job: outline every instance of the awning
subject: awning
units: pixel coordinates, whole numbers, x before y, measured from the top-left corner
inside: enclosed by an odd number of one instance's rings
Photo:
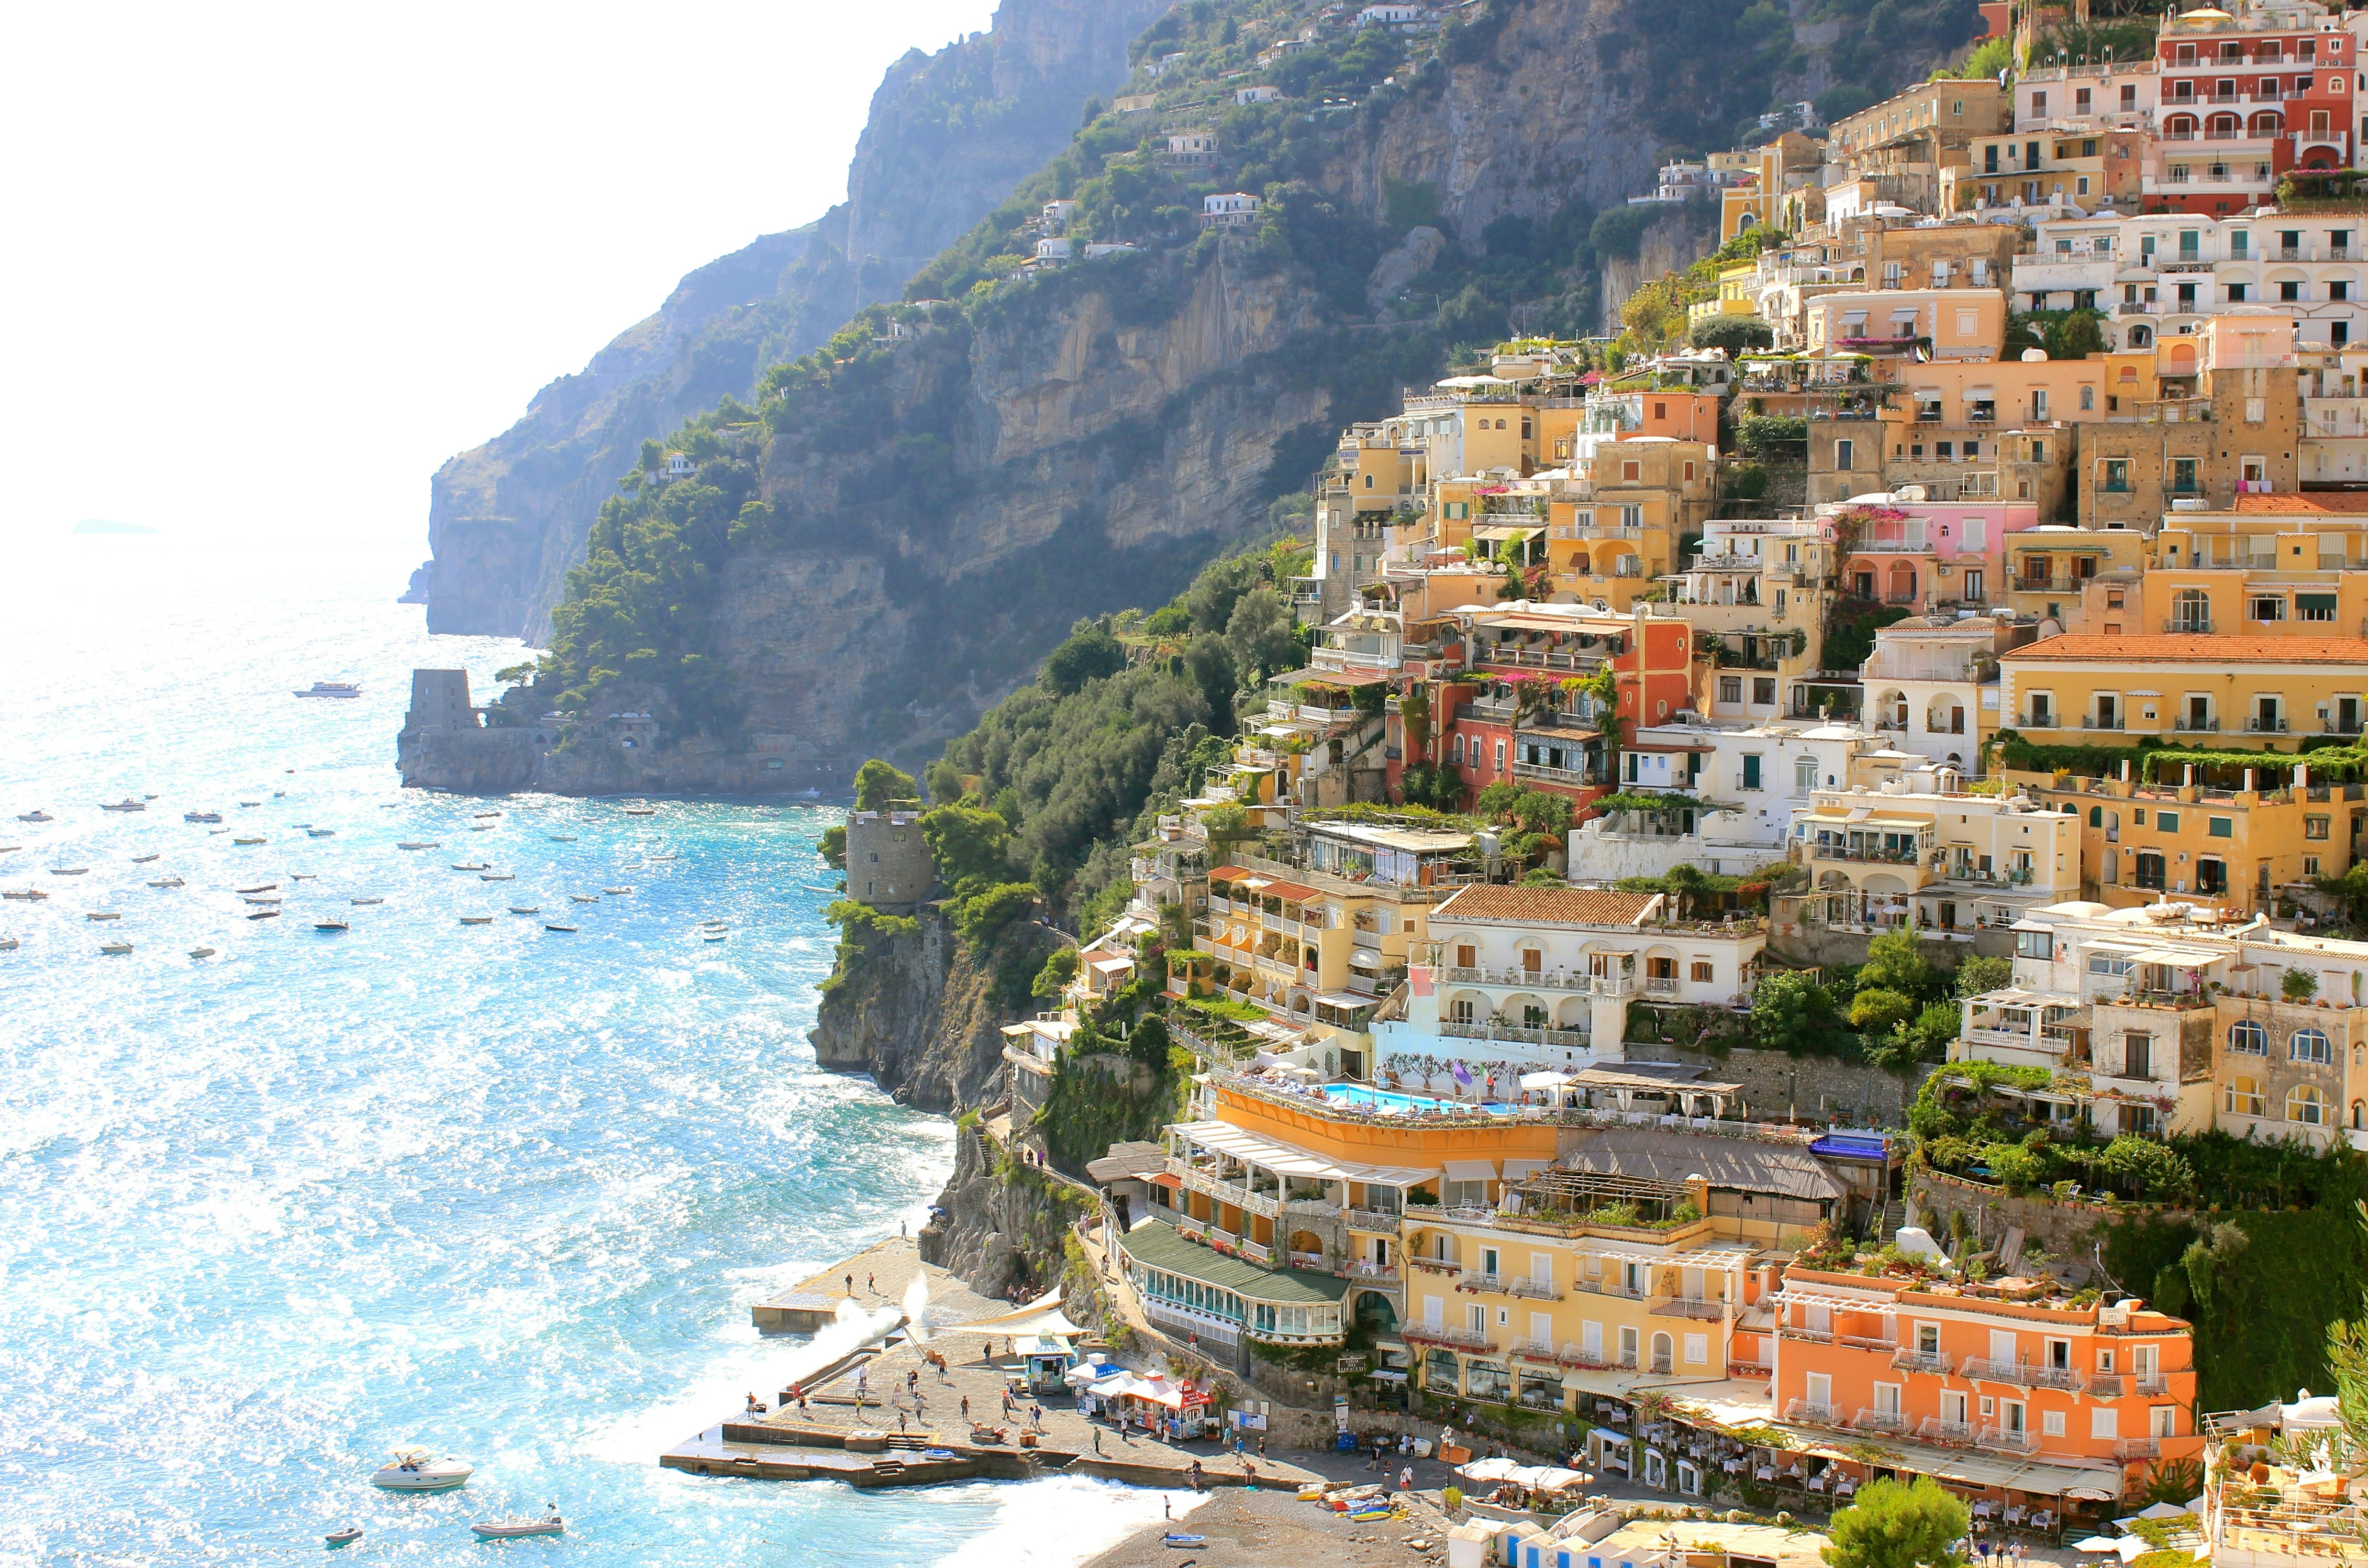
[[[1444,1175],[1446,1179],[1459,1182],[1494,1180],[1497,1175],[1495,1162],[1484,1160],[1449,1160],[1444,1163]]]
[[[1152,1183],[1172,1190],[1181,1190],[1184,1181],[1178,1176],[1169,1172],[1159,1172],[1150,1175],[1148,1178]]]
[[[1432,1179],[1436,1173],[1428,1169],[1371,1165],[1332,1160],[1315,1153],[1266,1139],[1223,1121],[1177,1123],[1170,1129],[1198,1146],[1216,1152],[1279,1175],[1314,1180],[1355,1180],[1396,1187],[1413,1186]]]
[[[1508,541],[1524,539],[1539,531],[1542,525],[1532,525],[1525,527],[1503,526],[1499,525],[1474,528],[1472,532],[1474,538],[1495,541]]]
[[[1292,678],[1293,684],[1334,689],[1352,690],[1387,679],[1386,674],[1378,671],[1369,677],[1350,678],[1339,676],[1293,672]]]
[[[2130,955],[2136,962],[2189,968],[2202,967],[2227,955],[2203,950],[2165,946],[2146,949]]]
[[[1907,307],[1893,311],[1891,320],[1896,323],[1912,322],[1917,319],[1918,312],[1915,307]]]
[[[1510,1181],[1529,1176],[1549,1167],[1550,1162],[1543,1159],[1508,1157],[1503,1161],[1503,1172],[1504,1179]]]
[[[1383,956],[1377,951],[1361,948],[1352,949],[1349,960],[1350,967],[1379,971],[1383,966]]]

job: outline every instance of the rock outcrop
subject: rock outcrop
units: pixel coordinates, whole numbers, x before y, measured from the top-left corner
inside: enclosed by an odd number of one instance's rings
[[[826,1069],[871,1074],[897,1102],[951,1114],[978,1108],[994,1096],[1003,1070],[1001,1027],[1017,1017],[997,1005],[995,971],[977,963],[959,941],[942,909],[928,904],[917,913],[918,932],[892,934],[866,933],[864,954],[826,989],[810,1039],[819,1064]],[[1028,926],[1007,929],[999,943],[1019,945],[1014,962],[1034,969],[1061,937],[1047,927]]]
[[[1173,0],[1002,0],[992,27],[929,55],[912,51],[886,73],[849,168],[848,200],[806,226],[765,237],[687,276],[655,313],[619,335],[579,373],[552,381],[511,430],[447,462],[431,482],[430,559],[404,597],[427,603],[430,631],[523,636],[541,642],[600,503],[633,463],[640,446],[727,395],[747,397],[765,368],[820,345],[866,302],[896,297],[919,267],[977,222],[1067,142],[1087,99],[1124,81],[1129,41]]]

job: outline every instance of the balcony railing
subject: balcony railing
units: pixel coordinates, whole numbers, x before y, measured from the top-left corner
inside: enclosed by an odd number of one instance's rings
[[[1410,1342],[1431,1344],[1489,1352],[1496,1347],[1486,1332],[1444,1325],[1434,1325],[1418,1322],[1403,1325],[1400,1336]]]
[[[1399,1213],[1350,1208],[1342,1211],[1343,1220],[1347,1225],[1353,1229],[1395,1234],[1398,1232],[1402,1217]],[[1426,1260],[1415,1259],[1410,1261],[1419,1264]]]
[[[2125,1380],[2118,1374],[2099,1374],[2089,1380],[2087,1392],[2090,1397],[2100,1399],[2116,1399],[2123,1396],[2126,1389]]]
[[[2126,721],[2123,715],[2084,715],[2081,720],[2081,728],[2088,730],[2116,732],[2124,730]]]
[[[1723,1322],[1725,1315],[1725,1302],[1716,1300],[1679,1298],[1661,1301],[1651,1309],[1652,1315],[1674,1316],[1712,1323]]]
[[[1531,1278],[1516,1278],[1510,1279],[1506,1288],[1507,1293],[1520,1298],[1546,1301],[1560,1301],[1564,1295],[1548,1280],[1543,1281]]]
[[[1796,1422],[1839,1428],[1847,1424],[1839,1408],[1828,1403],[1814,1403],[1805,1400],[1795,1399],[1789,1402],[1785,1409],[1784,1419],[1789,1422]]]
[[[2203,719],[2175,717],[2173,722],[2174,731],[2183,733],[2217,733],[2221,727],[2217,717]]]
[[[2256,715],[2246,718],[2244,730],[2248,733],[2286,733],[2289,728],[2288,722],[2283,718]]]
[[[2140,1396],[2165,1397],[2169,1392],[2166,1376],[2159,1374],[2140,1378],[2134,1383],[2134,1392]]]
[[[1918,1426],[1917,1435],[1919,1440],[1947,1445],[1968,1445],[1975,1441],[1975,1430],[1970,1425],[1927,1417]]]
[[[1976,1448],[2025,1456],[2035,1453],[2039,1446],[2036,1437],[2027,1430],[2018,1431],[2000,1426],[1983,1426],[1974,1441]]]
[[[1466,1269],[1459,1278],[1456,1288],[1478,1292],[1501,1293],[1507,1290],[1510,1280],[1506,1276]]]
[[[2135,1460],[2154,1460],[2159,1457],[2160,1448],[2159,1439],[2150,1437],[2119,1438],[2114,1445],[2115,1458],[2125,1462]]]
[[[1508,1342],[1505,1347],[1507,1355],[1538,1360],[1555,1360],[1557,1356],[1557,1346],[1554,1341],[1517,1338]]]
[[[1856,1429],[1905,1435],[1907,1424],[1907,1417],[1901,1412],[1861,1409],[1856,1414],[1851,1424]]]
[[[1952,1370],[1952,1358],[1944,1353],[1935,1352],[1927,1353],[1904,1348],[1895,1353],[1890,1363],[1893,1369],[1905,1371],[1926,1372],[1947,1376]]]

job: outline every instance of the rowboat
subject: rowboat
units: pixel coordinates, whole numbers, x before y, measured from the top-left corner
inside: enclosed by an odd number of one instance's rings
[[[145,856],[139,856],[131,858],[131,864],[142,864],[154,862],[161,858],[161,853],[153,853]]]
[[[488,871],[481,874],[481,881],[503,881],[515,880],[515,874]]]
[[[514,915],[538,915],[540,911],[539,906],[508,906],[508,912]]]
[[[332,932],[345,932],[350,929],[348,923],[333,917],[317,921],[313,924],[316,931]]]
[[[51,874],[63,876],[77,876],[86,874],[89,868],[51,868]]]
[[[544,927],[547,931],[564,933],[575,933],[579,928],[573,925],[547,923]]]
[[[551,1514],[542,1518],[518,1518],[474,1523],[472,1528],[480,1540],[513,1539],[535,1536],[557,1536],[564,1533],[564,1524],[553,1503]]]
[[[317,880],[317,873],[288,873],[291,881],[299,882],[309,880]]]
[[[110,956],[122,956],[133,952],[133,945],[127,941],[117,940],[103,944],[99,950],[102,955]]]
[[[433,841],[405,841],[396,845],[399,849],[409,851],[422,850],[440,847],[440,844]]]
[[[193,960],[199,960],[213,956],[217,953],[215,949],[209,947],[199,947],[189,950],[188,956]]]
[[[96,922],[120,920],[120,912],[87,912],[86,919]]]
[[[573,835],[566,835],[552,834],[546,836],[552,842],[572,843],[576,841],[576,837]]]
[[[349,899],[349,903],[354,906],[381,905],[384,901],[380,897]]]
[[[277,891],[278,884],[259,884],[252,886],[239,887],[233,890],[242,895]]]
[[[274,908],[258,910],[245,916],[251,921],[257,921],[279,917],[280,910]]]
[[[627,895],[632,892],[632,888],[629,886],[623,887],[611,887],[604,888],[603,892],[607,894],[612,896],[619,896]]]
[[[451,864],[450,869],[457,871],[483,871],[490,869],[490,862],[464,862]]]
[[[572,894],[568,897],[574,902],[586,903],[599,902],[598,895],[579,895]]]
[[[628,806],[624,808],[624,814],[634,816],[650,816],[655,814],[655,810],[645,806],[638,807]]]
[[[237,846],[258,846],[266,843],[268,839],[258,836],[239,836],[233,838],[233,844]]]
[[[459,916],[461,924],[469,925],[482,925],[490,924],[493,918],[491,915]]]
[[[176,888],[186,885],[184,880],[177,877],[149,881],[146,885],[154,888]]]
[[[339,1530],[328,1533],[324,1538],[327,1548],[335,1550],[351,1544],[362,1539],[363,1533],[359,1527],[348,1526]]]
[[[49,898],[50,894],[44,891],[36,889],[0,892],[0,898],[15,901],[32,902],[43,901]]]

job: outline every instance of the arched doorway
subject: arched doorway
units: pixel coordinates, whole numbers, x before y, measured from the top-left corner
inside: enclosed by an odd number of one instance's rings
[[[1395,1336],[1398,1329],[1398,1320],[1393,1304],[1387,1296],[1378,1291],[1360,1291],[1353,1307],[1354,1322],[1378,1337]]]
[[[1905,561],[1894,562],[1887,576],[1886,597],[1889,602],[1900,604],[1913,603],[1917,596],[1917,575],[1913,566]]]

